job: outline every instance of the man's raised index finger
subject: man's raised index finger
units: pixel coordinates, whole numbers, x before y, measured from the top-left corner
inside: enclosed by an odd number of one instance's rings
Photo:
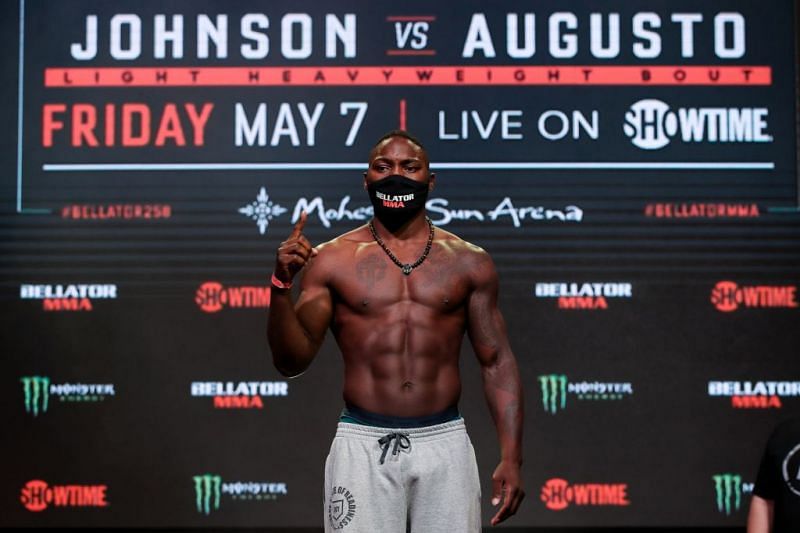
[[[300,215],[300,217],[294,227],[290,238],[296,238],[300,236],[305,225],[307,218],[307,214],[305,210],[303,210]]]

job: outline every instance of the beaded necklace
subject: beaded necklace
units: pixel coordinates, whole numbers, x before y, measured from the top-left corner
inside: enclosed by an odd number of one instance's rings
[[[413,263],[407,263],[405,264],[398,260],[396,256],[391,252],[377,233],[371,219],[368,225],[373,238],[395,264],[400,267],[404,275],[409,275],[413,270],[421,265],[425,260],[430,252],[434,236],[434,227],[430,219],[426,215],[425,219],[429,227],[429,234],[426,246],[421,256]]]

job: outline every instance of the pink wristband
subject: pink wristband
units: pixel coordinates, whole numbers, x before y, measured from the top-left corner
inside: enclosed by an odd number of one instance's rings
[[[293,284],[292,282],[286,283],[283,282],[275,276],[274,272],[271,277],[271,284],[277,288],[284,289],[289,289],[291,288]]]

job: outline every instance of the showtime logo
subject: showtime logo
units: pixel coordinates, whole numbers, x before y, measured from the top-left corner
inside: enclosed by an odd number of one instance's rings
[[[227,409],[231,408],[258,409],[263,409],[263,396],[288,396],[288,383],[281,381],[273,382],[191,382],[191,397],[212,397],[214,408],[220,408]]]
[[[31,480],[21,489],[21,502],[30,512],[42,512],[51,505],[57,507],[107,507],[108,503],[106,493],[108,485],[63,485],[49,486],[47,482],[40,480]]]
[[[537,283],[534,290],[536,298],[557,298],[558,309],[585,310],[603,310],[608,308],[608,298],[632,298],[632,285],[628,283],[614,283],[601,282],[597,283]]]
[[[195,301],[202,311],[209,313],[220,312],[224,307],[237,308],[268,308],[270,304],[270,287],[249,286],[225,287],[220,283],[212,281],[203,283],[197,290],[195,296]]]
[[[731,398],[731,407],[736,408],[754,408],[758,409],[779,408],[783,407],[781,398],[794,398],[800,396],[800,381],[759,381],[755,382],[747,381],[709,381],[708,386],[708,395],[713,397],[726,396]]]
[[[731,281],[719,281],[711,291],[710,301],[720,312],[731,312],[736,310],[741,306],[747,308],[797,308],[796,286],[740,286]]]
[[[547,508],[554,511],[562,511],[571,505],[582,506],[626,506],[630,505],[627,493],[628,485],[623,483],[611,484],[592,483],[570,484],[565,480],[560,478],[552,478],[545,483],[541,490],[540,498]]]
[[[24,300],[29,299],[38,299],[43,301],[43,310],[48,311],[93,311],[92,300],[101,299],[117,299],[117,286],[112,284],[41,285],[23,284],[20,288],[20,298]]]
[[[654,99],[645,99],[637,102],[631,106],[625,115],[624,133],[636,147],[647,150],[661,149],[669,144],[672,138],[678,136],[684,143],[747,143],[772,142],[773,137],[766,133],[768,108],[723,108],[713,107],[691,108],[679,108],[675,113],[666,102]]]

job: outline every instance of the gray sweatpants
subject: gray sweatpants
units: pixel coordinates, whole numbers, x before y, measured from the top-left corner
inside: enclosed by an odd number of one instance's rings
[[[326,533],[337,531],[344,533],[430,533],[447,532],[472,533],[481,531],[480,502],[480,486],[474,450],[466,431],[463,418],[427,427],[393,429],[340,422],[325,465],[324,521]]]

